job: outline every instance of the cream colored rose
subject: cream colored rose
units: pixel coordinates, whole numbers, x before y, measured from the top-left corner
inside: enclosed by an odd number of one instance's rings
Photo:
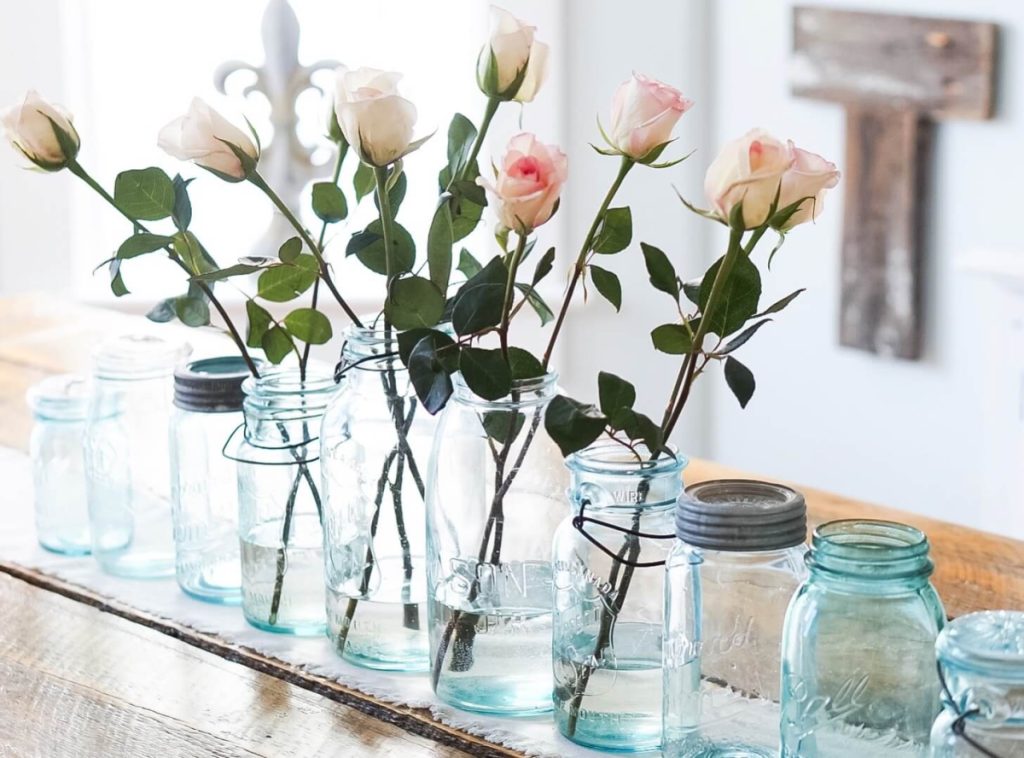
[[[349,69],[341,67],[336,71],[335,114],[345,137],[364,162],[374,166],[385,166],[391,164],[416,147],[412,142],[413,131],[417,118],[417,110],[414,104],[399,95],[397,86],[402,74],[369,68]]]
[[[533,100],[546,78],[549,49],[547,45],[534,39],[536,28],[525,23],[503,9],[491,6],[491,29],[489,43],[481,51],[478,62],[478,79],[481,88],[489,97],[522,102],[529,102]]]
[[[825,192],[837,185],[840,175],[836,166],[819,155],[800,149],[790,142],[789,146],[794,158],[791,166],[782,177],[781,192],[778,206],[780,210],[794,203],[803,200],[798,209],[781,228],[787,230],[818,217],[822,211]]]
[[[705,178],[705,193],[712,207],[722,219],[728,220],[734,206],[742,201],[744,228],[755,228],[766,221],[784,175],[795,162],[792,148],[761,129],[755,129],[726,145],[708,168]]]
[[[62,169],[77,156],[80,143],[80,138],[72,123],[72,116],[58,105],[49,103],[40,97],[36,91],[29,90],[20,104],[10,107],[0,117],[4,135],[14,148],[35,165],[45,170],[54,171]],[[64,133],[63,139],[58,133],[58,129]]]
[[[511,138],[493,184],[479,178],[479,183],[486,187],[493,199],[493,205],[503,226],[520,233],[526,234],[546,222],[553,214],[560,196],[562,187],[567,177],[567,159],[564,153],[555,146],[543,145],[533,134],[523,133]]]
[[[187,113],[171,122],[159,131],[158,146],[173,157],[192,162],[230,181],[243,181],[254,168],[259,158],[259,150],[250,137],[197,96],[192,101]]]
[[[670,141],[674,127],[680,118],[693,104],[677,90],[659,81],[634,73],[631,78],[619,86],[613,98],[609,136],[613,148],[635,160],[640,160],[656,148]]]

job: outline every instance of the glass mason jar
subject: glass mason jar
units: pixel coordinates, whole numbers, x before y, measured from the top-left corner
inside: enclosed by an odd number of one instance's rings
[[[429,668],[426,608],[424,479],[436,420],[420,407],[407,372],[397,356],[396,334],[390,330],[350,327],[342,353],[340,388],[328,407],[321,433],[328,633],[337,652],[351,662],[369,668],[404,671],[424,671]]]
[[[566,464],[571,474],[569,496],[572,512],[559,527],[554,540],[553,698],[556,724],[563,735],[580,744],[604,750],[635,751],[655,749],[660,745],[662,726],[662,647],[664,562],[672,547],[676,503],[683,490],[682,472],[688,461],[677,453],[650,460],[647,450],[639,448],[640,459],[614,441],[601,441],[570,457]]]
[[[443,701],[467,710],[510,715],[544,712],[551,709],[551,538],[564,513],[565,472],[562,455],[543,427],[543,414],[556,390],[557,375],[550,373],[544,377],[514,382],[510,397],[488,402],[474,395],[457,375],[453,396],[439,418],[427,478],[426,501],[428,608],[432,681],[435,692]]]
[[[691,485],[680,500],[676,514],[677,540],[666,563],[664,662],[663,754],[668,758],[731,756],[773,758],[778,755],[779,689],[782,632],[785,614],[791,598],[805,577],[806,508],[803,496],[787,487],[759,481],[724,480]]]
[[[65,555],[87,555],[92,550],[82,446],[89,400],[89,389],[85,378],[69,374],[50,377],[32,386],[26,396],[34,418],[30,441],[30,455],[33,471],[36,531],[39,543],[48,550]]]
[[[322,418],[336,387],[330,371],[309,365],[304,379],[296,368],[274,368],[244,381],[244,435],[234,456],[237,464],[241,558],[242,607],[247,622],[266,631],[303,636],[318,636],[325,632],[322,512],[320,491],[319,436]]]
[[[175,370],[174,405],[171,426],[172,511],[176,552],[176,578],[181,589],[190,596],[209,602],[236,605],[241,602],[240,553],[238,534],[238,494],[235,462],[223,453],[230,439],[242,425],[243,382],[250,374],[246,362],[238,355],[194,361]]]
[[[936,646],[939,670],[945,684],[944,709],[934,724],[931,735],[932,758],[979,758],[986,755],[1001,758],[1024,758],[1024,611],[983,611],[958,618],[950,623],[939,636]]]
[[[174,545],[171,515],[169,431],[173,391],[173,369],[189,353],[189,346],[150,336],[128,335],[102,343],[93,357],[93,389],[86,428],[84,448],[93,552],[104,572],[135,578],[165,577],[174,575]]]
[[[942,605],[929,579],[933,569],[926,535],[911,526],[886,521],[844,520],[824,524],[816,528],[806,560],[811,574],[794,597],[786,616],[783,646],[781,739],[783,758],[814,756],[870,756],[877,758],[926,755],[930,728],[940,707],[934,657],[934,643],[946,620]]]

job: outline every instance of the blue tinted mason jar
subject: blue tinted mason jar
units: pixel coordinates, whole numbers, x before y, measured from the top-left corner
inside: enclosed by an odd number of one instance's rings
[[[326,632],[319,436],[323,414],[336,388],[331,372],[319,367],[309,367],[305,378],[294,368],[275,368],[262,372],[258,379],[251,377],[244,382],[244,432],[234,455],[237,465],[241,559],[242,608],[247,622],[266,631],[305,636],[318,636]]]
[[[391,330],[350,327],[342,353],[340,386],[324,417],[321,445],[323,483],[328,634],[337,652],[353,663],[370,668],[401,671],[426,671],[429,667],[426,607],[424,481],[436,420],[420,406],[406,370],[397,354],[397,333]]]
[[[554,705],[556,723],[561,733],[576,743],[604,750],[639,751],[659,748],[662,730],[662,645],[665,563],[675,538],[674,520],[677,501],[683,490],[682,472],[688,460],[678,455],[663,455],[653,462],[645,449],[638,449],[638,457],[617,443],[606,440],[569,457],[567,464],[571,478],[569,493],[571,512],[556,532],[553,551],[555,600],[553,644]]]
[[[174,576],[174,546],[171,513],[170,454],[169,447],[173,389],[173,369],[189,352],[185,345],[150,336],[130,335],[107,341],[95,351],[93,366],[93,386],[84,444],[93,552],[104,572],[137,579]]]
[[[934,644],[946,621],[942,605],[929,579],[933,570],[926,535],[911,526],[886,521],[848,520],[824,523],[815,530],[807,560],[810,575],[793,600],[787,614],[784,633],[781,736],[783,758],[856,755],[877,758],[927,755],[930,728],[940,708],[939,685],[935,673]]]
[[[476,396],[457,375],[453,395],[439,418],[426,483],[428,605],[432,682],[439,699],[466,710],[509,715],[538,713],[551,710],[551,621],[552,615],[551,538],[565,511],[564,496],[567,477],[560,451],[544,430],[543,414],[556,390],[556,375],[516,381],[510,396],[492,402]]]
[[[1024,758],[1024,611],[983,611],[958,618],[950,623],[939,636],[936,646],[940,683],[944,682],[943,699],[944,709],[934,724],[931,735],[932,758],[979,758],[984,755],[1002,758]]]
[[[251,375],[242,357],[228,356],[193,361],[175,371],[174,411],[171,424],[172,511],[176,553],[176,578],[181,589],[192,597],[209,602],[236,605],[241,602],[238,526],[238,494],[235,462],[224,454],[225,447],[234,433],[242,426],[243,381]]]
[[[676,543],[666,563],[664,663],[664,720],[663,753],[668,758],[743,756],[747,758],[773,758],[778,755],[779,689],[783,623],[789,602],[807,573],[804,562],[806,534],[806,507],[803,496],[787,487],[760,481],[722,480],[691,485],[680,500],[676,515]]]
[[[33,470],[35,519],[38,542],[47,550],[67,555],[86,555],[92,550],[82,446],[89,400],[89,391],[86,379],[75,375],[60,375],[45,379],[32,387],[26,396],[34,418],[30,442],[30,454]]]

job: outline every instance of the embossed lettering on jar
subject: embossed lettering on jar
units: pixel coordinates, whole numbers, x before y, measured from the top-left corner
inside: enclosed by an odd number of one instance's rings
[[[794,598],[787,613],[784,636],[781,733],[783,758],[868,755],[879,758],[927,755],[929,731],[940,706],[934,659],[934,641],[946,622],[942,605],[929,580],[933,568],[925,535],[913,527],[886,521],[849,520],[826,523],[815,530],[807,562],[811,574]]]

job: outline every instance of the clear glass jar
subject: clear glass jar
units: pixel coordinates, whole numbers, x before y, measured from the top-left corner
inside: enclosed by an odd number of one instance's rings
[[[323,555],[322,508],[320,493],[319,433],[323,415],[336,386],[330,372],[320,367],[309,367],[304,380],[295,368],[274,368],[244,382],[244,433],[235,454],[237,466],[241,552],[242,609],[249,624],[267,631],[304,636],[318,636],[326,631]]]
[[[680,500],[676,515],[676,542],[666,563],[665,622],[663,653],[664,694],[663,753],[666,758],[744,756],[748,758],[773,758],[778,755],[779,688],[783,622],[791,598],[805,577],[806,508],[803,496],[787,487],[759,481],[723,480],[691,485]]]
[[[30,455],[33,473],[36,531],[39,543],[48,550],[65,555],[86,555],[92,551],[82,446],[89,401],[89,389],[85,378],[69,374],[50,377],[32,386],[26,396],[34,418],[30,441]]]
[[[328,634],[337,651],[352,663],[376,669],[423,672],[429,668],[426,604],[424,480],[436,420],[420,407],[406,369],[398,358],[396,333],[390,330],[351,327],[342,352],[340,388],[327,409],[321,434]]]
[[[934,724],[931,735],[932,758],[976,758],[987,755],[1003,758],[1024,758],[1024,611],[982,611],[955,619],[940,633],[936,646],[939,670],[945,683],[944,709]]]
[[[176,575],[179,586],[186,594],[204,601],[234,605],[241,603],[240,551],[238,535],[238,494],[235,462],[224,454],[225,447],[242,424],[243,382],[250,374],[246,362],[238,355],[194,361],[175,370],[174,410],[171,426],[172,512],[176,553]]]
[[[435,692],[444,701],[467,710],[510,715],[545,712],[551,709],[551,537],[565,512],[564,493],[567,480],[562,455],[543,427],[543,414],[557,387],[555,374],[514,383],[511,396],[495,402],[479,399],[456,375],[454,394],[439,418],[426,482],[428,607],[432,680]]]
[[[93,358],[93,385],[84,443],[88,498],[94,554],[104,572],[141,579],[174,575],[174,546],[171,513],[169,431],[172,406],[174,368],[189,353],[189,346],[146,335],[127,335],[100,344]]]
[[[868,520],[842,520],[820,525],[815,531],[806,561],[811,574],[793,599],[786,617],[783,646],[781,739],[783,758],[814,756],[871,756],[877,758],[926,755],[931,724],[939,710],[939,686],[935,674],[934,643],[945,622],[943,607],[929,579],[933,570],[927,538],[918,529],[898,523]]]
[[[569,495],[572,511],[557,530],[553,547],[555,600],[553,639],[554,704],[556,724],[563,735],[580,744],[604,750],[635,751],[656,749],[660,745],[662,728],[662,640],[665,562],[675,538],[674,520],[676,503],[683,490],[682,472],[688,460],[674,453],[651,461],[646,449],[638,448],[639,458],[616,442],[601,441],[569,458],[566,465],[571,473]]]

